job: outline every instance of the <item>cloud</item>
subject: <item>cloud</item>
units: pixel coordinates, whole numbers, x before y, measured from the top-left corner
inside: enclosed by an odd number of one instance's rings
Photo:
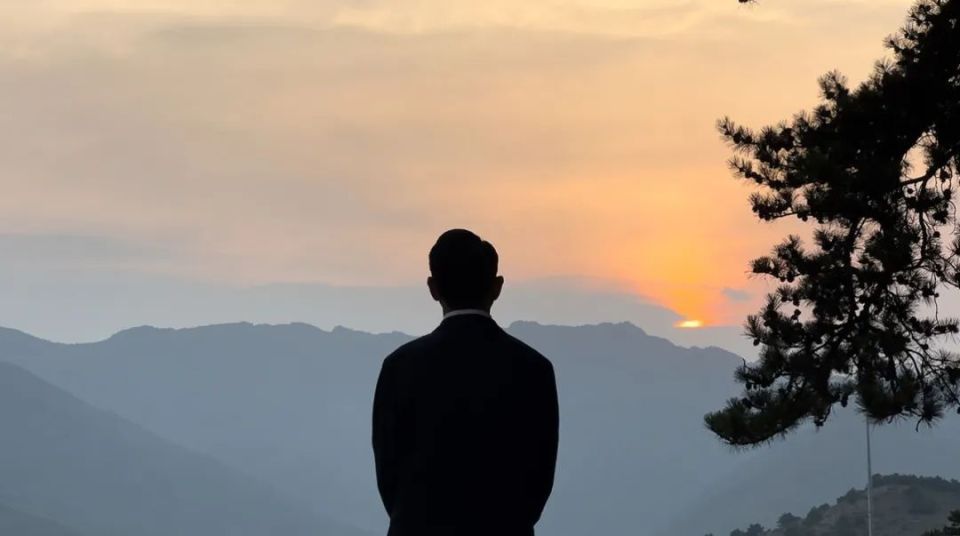
[[[364,5],[349,6],[338,10],[332,19],[333,24],[390,33],[420,34],[457,31],[485,28],[511,28],[535,32],[559,32],[628,37],[659,37],[673,35],[689,30],[708,16],[711,5],[693,1],[664,3],[647,1],[646,5],[610,1],[530,2],[520,4],[506,0],[494,0],[486,2],[414,1],[402,0],[386,2],[369,2]]]
[[[148,273],[158,271],[165,266],[172,266],[189,261],[171,244],[149,243],[145,241],[97,235],[5,233],[0,235],[0,256],[3,260],[3,269],[21,274],[12,277],[19,282],[26,273],[52,278],[61,277],[66,273],[81,271],[119,271],[130,270]]]
[[[749,292],[732,288],[726,287],[721,291],[724,296],[729,300],[735,302],[746,302],[751,300],[753,296]]]

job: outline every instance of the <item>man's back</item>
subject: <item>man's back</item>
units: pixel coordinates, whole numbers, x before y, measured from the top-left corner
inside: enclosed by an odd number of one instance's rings
[[[390,536],[531,535],[552,488],[558,437],[558,408],[553,366],[542,355],[503,331],[490,317],[477,314],[462,314],[445,318],[434,332],[402,346],[384,360],[374,401],[373,441],[379,490],[391,519]]]

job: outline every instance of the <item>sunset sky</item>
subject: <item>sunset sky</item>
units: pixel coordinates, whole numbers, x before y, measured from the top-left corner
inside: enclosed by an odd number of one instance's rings
[[[817,102],[816,78],[835,67],[858,81],[885,52],[881,40],[900,25],[911,0],[767,0],[744,7],[734,0],[343,0],[34,0],[0,0],[0,245],[6,289],[28,275],[35,284],[83,273],[139,275],[144,284],[168,279],[245,287],[282,283],[314,283],[336,286],[406,286],[423,284],[426,251],[442,230],[467,226],[495,243],[502,255],[501,272],[514,284],[570,277],[587,287],[632,294],[708,325],[736,325],[755,308],[766,285],[747,279],[747,264],[791,229],[787,224],[760,225],[745,202],[750,189],[732,178],[725,164],[730,153],[713,126],[724,114],[754,127],[782,119]],[[0,320],[14,322],[20,303],[7,300]]]

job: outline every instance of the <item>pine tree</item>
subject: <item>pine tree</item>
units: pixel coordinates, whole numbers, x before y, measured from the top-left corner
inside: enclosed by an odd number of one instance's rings
[[[836,71],[821,78],[822,104],[781,123],[754,131],[723,118],[718,128],[736,150],[730,166],[739,177],[755,183],[758,190],[751,197],[752,211],[764,222],[790,217],[814,224],[811,243],[791,235],[768,255],[752,261],[752,272],[781,282],[758,313],[747,318],[746,331],[760,351],[758,362],[742,366],[736,374],[745,391],[722,410],[705,416],[708,427],[730,445],[754,445],[785,434],[807,420],[823,426],[836,403],[846,406],[851,397],[874,422],[886,422],[904,416],[931,424],[948,409],[960,407],[960,360],[941,343],[960,330],[956,319],[938,317],[935,306],[941,289],[960,286],[960,228],[957,224],[954,197],[960,170],[960,0],[921,0],[911,8],[904,28],[886,40],[893,58],[877,63],[871,76],[855,89]]]
[[[942,529],[927,532],[922,536],[960,536],[960,510],[952,512],[949,517],[949,525]]]

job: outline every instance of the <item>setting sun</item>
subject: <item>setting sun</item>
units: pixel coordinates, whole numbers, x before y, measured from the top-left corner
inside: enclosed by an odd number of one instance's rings
[[[704,325],[702,321],[698,320],[685,320],[677,323],[675,326],[679,328],[687,329],[691,329],[700,328]]]

